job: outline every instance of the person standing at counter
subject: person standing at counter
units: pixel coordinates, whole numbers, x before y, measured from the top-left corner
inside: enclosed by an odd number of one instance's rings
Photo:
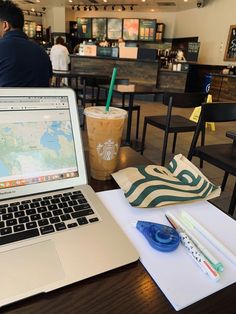
[[[70,62],[69,53],[68,49],[65,46],[64,40],[60,35],[56,40],[56,44],[51,48],[50,57],[52,64],[53,70],[63,71],[67,71],[68,70],[68,66]]]
[[[64,44],[65,44],[64,40],[60,35],[56,40],[56,44],[51,48],[50,55],[51,63],[52,61],[52,66],[53,70],[60,71],[68,71],[70,61],[69,52],[67,48],[66,48]],[[67,79],[63,79],[61,83],[67,85]]]
[[[48,87],[52,76],[52,68],[50,60],[45,51],[37,44],[30,41],[23,31],[24,21],[24,16],[22,10],[15,4],[11,1],[6,1],[0,0],[0,87]]]

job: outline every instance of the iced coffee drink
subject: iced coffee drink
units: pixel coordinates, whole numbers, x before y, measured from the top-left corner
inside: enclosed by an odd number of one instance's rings
[[[105,107],[90,107],[86,108],[84,112],[86,119],[89,149],[90,168],[92,177],[98,180],[106,180],[111,179],[111,174],[116,170],[118,154],[123,130],[124,122],[127,115],[126,111],[118,108],[110,107],[109,111],[106,114]]]

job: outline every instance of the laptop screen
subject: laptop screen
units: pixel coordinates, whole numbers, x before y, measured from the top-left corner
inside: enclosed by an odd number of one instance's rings
[[[0,97],[0,111],[1,115],[0,126],[0,189],[27,185],[31,184],[47,182],[72,178],[79,176],[74,143],[68,99],[66,96],[30,96],[4,97]]]

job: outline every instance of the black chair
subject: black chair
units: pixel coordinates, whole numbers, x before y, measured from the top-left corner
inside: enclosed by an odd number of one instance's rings
[[[75,91],[76,95],[79,91],[81,87],[79,84],[79,77],[77,73],[69,71],[53,71],[53,77],[51,82],[51,86],[54,87],[69,87],[71,88]],[[67,84],[65,84],[64,80],[66,80]]]
[[[98,86],[101,84],[106,84],[109,78],[106,76],[100,76],[102,77],[96,76],[91,76],[87,75],[89,76],[82,76],[81,79],[82,89],[81,93],[78,94],[78,99],[81,103],[82,107],[84,107],[85,108],[87,103],[89,103],[93,105],[96,104],[97,100]]]
[[[139,130],[140,112],[140,105],[136,104],[133,104],[132,111],[136,111],[137,113],[136,132],[136,140],[138,140]],[[122,102],[121,104],[112,102],[112,106],[114,107],[121,108],[127,111],[129,110],[129,106],[125,101],[125,96],[123,93],[122,98]],[[100,95],[101,87],[98,88],[97,100],[96,105],[104,105],[106,100],[106,97],[102,99],[101,99]],[[129,83],[129,79],[116,79],[115,84],[118,85],[128,85]],[[106,85],[110,83],[110,81],[106,83]]]
[[[225,171],[225,174],[222,185],[224,186],[226,182],[229,173],[230,174],[236,177],[236,134],[232,144],[218,144],[196,147],[197,141],[200,133],[204,126],[206,122],[227,122],[236,121],[236,103],[226,103],[222,102],[218,103],[203,104],[201,114],[199,120],[191,145],[188,157],[191,160],[193,156],[196,156]],[[233,215],[235,209],[236,203],[236,184],[235,182],[233,193],[230,204],[228,214]]]
[[[149,124],[155,127],[162,129],[164,132],[164,137],[162,153],[161,161],[161,165],[164,166],[165,162],[168,139],[169,133],[174,133],[174,137],[172,149],[172,153],[174,153],[177,139],[177,134],[184,132],[194,132],[196,128],[197,124],[182,116],[178,115],[172,115],[172,107],[181,108],[193,108],[201,105],[206,99],[206,94],[202,93],[165,93],[163,97],[163,104],[168,106],[167,114],[163,116],[146,116],[144,119],[144,123],[142,140],[141,147],[141,154],[143,154],[145,142],[146,133],[147,125]],[[203,131],[202,141],[204,141],[204,133]]]

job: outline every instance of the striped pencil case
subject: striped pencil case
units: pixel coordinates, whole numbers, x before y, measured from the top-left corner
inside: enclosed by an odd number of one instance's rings
[[[158,207],[174,204],[183,203],[189,203],[201,200],[208,200],[219,196],[221,192],[220,187],[214,185],[203,175],[199,169],[195,166],[186,158],[180,154],[175,156],[168,166],[165,167],[154,165],[131,167],[124,169],[112,174],[113,177],[123,191],[127,199],[132,206],[145,208]]]

